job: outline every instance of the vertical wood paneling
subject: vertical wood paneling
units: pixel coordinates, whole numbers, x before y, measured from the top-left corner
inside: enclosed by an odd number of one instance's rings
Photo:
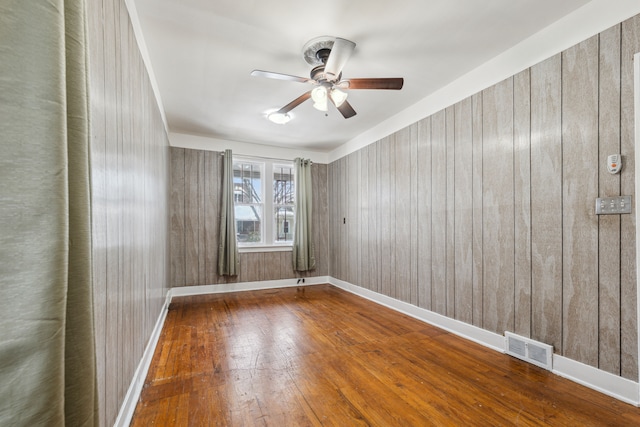
[[[91,0],[88,4],[90,56],[89,74],[90,108],[92,135],[91,144],[93,237],[92,241],[95,343],[97,353],[98,395],[101,425],[113,425],[162,304],[170,278],[167,253],[169,238],[169,187],[168,140],[135,39],[124,2]]]
[[[379,160],[380,164],[379,175],[379,203],[380,219],[379,226],[381,231],[380,242],[380,254],[379,258],[380,266],[380,288],[379,292],[389,296],[391,293],[392,280],[391,269],[391,252],[393,248],[391,241],[392,236],[391,217],[390,213],[391,209],[390,164],[390,157],[389,153],[391,148],[389,137],[383,139],[379,145]]]
[[[118,135],[120,152],[118,167],[119,171],[120,201],[122,213],[119,217],[120,227],[119,239],[120,243],[119,258],[120,287],[119,298],[120,324],[128,326],[133,324],[132,315],[132,295],[133,289],[131,277],[131,264],[127,261],[131,259],[132,237],[132,229],[131,225],[132,213],[130,204],[131,198],[131,173],[126,173],[131,171],[131,145],[130,120],[131,116],[130,95],[131,91],[129,75],[131,68],[129,59],[128,38],[129,25],[126,7],[121,3],[118,25],[119,31],[118,37],[120,54],[118,59],[120,64],[118,111],[119,119]],[[118,389],[120,395],[125,393],[130,381],[132,369],[131,365],[135,363],[132,352],[132,341],[133,329],[123,328],[118,334],[118,344],[121,354]]]
[[[370,216],[372,213],[370,206],[369,199],[370,194],[369,189],[369,155],[370,151],[369,147],[360,150],[360,167],[359,171],[360,183],[359,191],[360,195],[359,218],[359,223],[355,226],[359,227],[361,240],[360,249],[360,257],[358,266],[360,286],[371,290],[372,285],[371,270],[372,263],[369,252],[370,248],[370,242],[372,239],[369,235]]]
[[[93,102],[89,110],[91,138],[90,146],[91,166],[92,242],[92,264],[95,343],[97,378],[97,396],[99,404],[99,425],[107,425],[107,415],[105,409],[106,396],[107,336],[107,273],[108,269],[107,258],[107,212],[108,194],[107,181],[106,110],[106,104]],[[104,26],[105,20],[101,2],[87,2],[88,26],[94,30],[88,38],[90,57],[90,61],[97,61],[96,66],[89,67],[88,84],[92,95],[99,99],[105,99],[105,86],[106,74],[102,59],[105,55]]]
[[[446,172],[446,112],[442,110],[432,116],[431,122],[432,172],[432,225],[431,229],[432,243],[431,255],[432,273],[432,297],[431,309],[440,314],[446,315],[446,242],[447,218],[446,205],[447,201]]]
[[[563,173],[563,355],[595,367],[598,361],[598,318],[592,314],[598,312],[598,222],[593,209],[593,201],[598,195],[598,178],[593,166],[598,164],[598,37],[595,36],[565,51],[562,58],[562,73],[563,87],[562,91]]]
[[[132,277],[134,296],[132,307],[133,319],[134,324],[140,325],[140,328],[136,328],[132,338],[132,347],[134,355],[143,353],[147,337],[143,334],[146,329],[146,313],[138,308],[144,306],[146,297],[145,280],[147,273],[144,268],[135,268],[135,266],[145,266],[146,252],[139,250],[139,245],[147,243],[145,234],[144,223],[145,209],[144,202],[147,182],[142,185],[134,185],[140,182],[144,182],[144,175],[134,167],[135,173],[131,174],[134,193],[132,210],[133,214],[133,238]],[[132,126],[131,133],[131,138],[133,149],[133,165],[141,165],[146,170],[144,155],[144,144],[138,143],[143,140],[143,124],[143,108],[136,108],[136,100],[143,100],[144,67],[140,55],[136,55],[137,42],[132,28],[129,33],[129,49],[131,53],[133,75],[138,83],[134,85],[131,95]],[[135,361],[133,367],[138,368]]]
[[[312,166],[313,194],[313,207],[312,218],[314,233],[316,260],[316,271],[310,274],[320,276],[325,276],[329,274],[329,236],[328,232],[329,228],[328,193],[328,166],[325,164],[314,164]],[[288,278],[286,272],[282,272],[283,278]]]
[[[342,209],[342,190],[344,186],[344,183],[342,179],[342,161],[337,161],[335,164],[335,188],[333,202],[335,205],[336,225],[337,223],[335,238],[336,243],[334,247],[335,257],[335,273],[337,278],[343,280],[344,278],[342,270],[343,268],[343,259],[344,255],[342,252],[343,235],[345,231],[344,220],[344,215]]]
[[[293,271],[293,253],[290,251],[286,251],[284,252],[280,252],[280,279],[292,279],[298,276],[297,272]],[[257,254],[259,257],[260,253]]]
[[[335,268],[334,273],[336,278],[344,280],[342,269],[343,269],[343,256],[342,249],[344,229],[344,217],[342,209],[342,191],[344,184],[342,177],[342,166],[343,162],[339,160],[340,161],[335,162],[335,168],[334,175],[335,179],[334,186],[334,195],[333,202],[335,206],[336,225],[335,242],[333,249],[335,255]]]
[[[417,129],[418,186],[417,190],[418,204],[417,220],[418,254],[418,306],[431,310],[432,281],[432,240],[431,236],[432,230],[432,182],[431,133],[431,118],[425,118],[418,122]]]
[[[171,173],[170,180],[171,184],[170,199],[170,250],[172,255],[170,263],[171,273],[171,282],[172,286],[182,286],[186,284],[185,267],[185,224],[184,210],[185,168],[185,150],[182,148],[171,147],[170,152],[170,169]]]
[[[620,309],[621,305],[620,296],[620,215],[603,215],[598,218],[599,226],[599,240],[598,249],[599,259],[598,268],[599,296],[599,368],[614,374],[620,375]],[[599,55],[599,153],[598,157],[599,187],[599,197],[607,197],[620,194],[620,175],[609,175],[606,166],[606,159],[609,154],[620,153],[620,62],[621,26],[617,25],[601,33]]]
[[[199,178],[200,162],[203,156],[201,151],[197,150],[185,150],[185,195],[184,193],[185,214],[185,284],[189,286],[199,284],[199,252],[200,224],[199,219],[200,209],[199,200],[200,202],[199,191],[201,182]]]
[[[338,225],[337,240],[338,244],[337,249],[337,263],[336,261],[338,278],[342,280],[346,279],[345,272],[344,274],[346,252],[344,251],[345,237],[346,236],[345,213],[343,209],[344,201],[344,193],[345,181],[343,177],[344,165],[344,159],[337,161],[336,179],[337,213]]]
[[[630,236],[636,236],[636,225],[635,214],[621,216],[621,236],[626,236],[621,242],[621,265],[620,269],[621,281],[621,349],[622,353],[621,368],[623,377],[638,381],[638,335],[636,249],[635,239]],[[621,64],[621,152],[624,162],[624,169],[621,175],[621,195],[635,195],[635,181],[636,167],[635,162],[634,109],[634,78],[633,55],[640,51],[640,14],[622,23]],[[632,197],[633,208],[631,212],[636,212],[637,207],[636,200]]]
[[[348,221],[349,205],[349,172],[347,168],[348,164],[348,160],[346,157],[340,160],[340,173],[339,177],[340,201],[340,216],[342,220],[342,227],[340,235],[341,242],[340,259],[340,279],[347,281],[349,274],[349,232],[348,230],[351,225]]]
[[[329,269],[328,274],[333,277],[337,277],[336,260],[337,237],[338,229],[338,225],[336,203],[336,186],[335,171],[337,162],[333,162],[328,165],[328,202],[329,216],[328,220],[329,228],[329,239],[328,243],[329,247]]]
[[[124,107],[123,94],[123,67],[119,66],[116,75],[116,101],[115,140],[117,156],[116,165],[117,174],[114,182],[117,187],[116,200],[120,211],[116,219],[118,233],[115,237],[118,247],[117,259],[118,267],[114,274],[117,278],[117,320],[117,325],[131,325],[127,321],[128,311],[126,305],[128,292],[125,273],[129,269],[126,264],[125,251],[127,251],[127,242],[125,242],[125,212],[127,208],[123,202],[125,198],[125,164],[127,160],[124,155],[124,127],[122,111]],[[125,330],[121,329],[116,332],[116,343],[117,353],[123,356],[117,361],[116,390],[118,395],[124,395],[127,380],[126,375],[130,361],[128,351],[128,347],[125,342],[126,336]],[[126,60],[124,50],[122,34],[122,28],[125,24],[122,20],[124,4],[120,3],[116,6],[114,11],[116,46],[117,55],[116,60],[120,64]]]
[[[395,220],[392,224],[395,236],[395,278],[392,278],[396,285],[395,297],[401,301],[410,302],[411,294],[411,245],[410,241],[412,232],[411,225],[411,172],[410,127],[406,127],[395,134],[395,192],[395,201],[393,205],[395,212]]]
[[[389,222],[389,242],[388,263],[390,282],[388,286],[388,291],[387,295],[392,297],[397,298],[398,283],[395,281],[397,268],[396,243],[397,238],[396,215],[396,209],[398,197],[396,189],[397,172],[396,167],[396,135],[393,134],[388,137],[389,151],[389,172],[388,176],[389,184],[388,204]]]
[[[445,242],[446,254],[446,312],[448,316],[455,318],[455,247],[455,185],[456,163],[455,138],[455,109],[453,105],[446,109],[446,127],[445,131],[446,145],[446,154],[445,158],[446,172],[446,238]]]
[[[472,188],[473,210],[473,245],[472,249],[473,265],[473,281],[472,285],[473,307],[473,317],[472,321],[475,326],[481,327],[483,323],[483,276],[483,217],[483,144],[482,93],[480,92],[472,97],[472,127],[473,137],[472,156],[473,160],[472,169],[473,184]]]
[[[562,311],[562,164],[561,105],[561,55],[559,54],[530,68],[531,88],[531,209],[532,305],[533,309],[531,330],[532,338],[554,346],[555,351],[562,353],[562,331],[561,327]]]
[[[263,280],[264,266],[264,253],[240,253],[240,261],[241,265],[239,277],[239,282],[250,282]]]
[[[118,165],[119,155],[117,123],[119,119],[118,114],[118,89],[119,85],[117,63],[116,59],[119,55],[116,32],[119,15],[119,2],[111,2],[104,5],[105,35],[104,58],[100,58],[99,63],[104,64],[105,74],[105,106],[113,106],[106,110],[106,176],[107,200],[109,205],[105,206],[107,227],[106,243],[107,247],[107,266],[106,335],[105,340],[108,351],[121,355],[118,345],[118,334],[120,326],[120,279],[119,248],[120,244],[119,217],[121,206],[119,202]],[[123,371],[118,357],[109,356],[106,360],[105,374],[106,390],[104,405],[107,419],[116,420],[113,414],[117,414],[120,394],[118,387],[119,373]]]
[[[263,254],[263,274],[264,280],[278,280],[283,278],[281,272],[281,257],[280,252],[267,252]]]
[[[280,271],[281,279],[291,279],[296,277],[296,273],[292,267],[292,251],[285,251],[283,252],[279,252],[280,258]]]
[[[336,246],[336,270],[337,278],[344,280],[345,276],[343,271],[345,262],[344,259],[346,255],[343,250],[344,237],[346,232],[346,227],[344,223],[345,219],[345,214],[343,210],[343,194],[345,185],[342,174],[344,161],[340,160],[336,162],[336,182],[335,186],[336,188],[335,197],[337,221]]]
[[[379,166],[379,143],[369,145],[369,161],[368,165],[369,171],[369,199],[371,215],[369,217],[369,254],[371,261],[370,265],[371,289],[380,293],[380,267],[381,263],[380,258],[379,244],[380,240],[380,209],[378,189],[380,185]]]
[[[418,189],[419,185],[418,180],[418,170],[421,166],[418,161],[418,124],[413,124],[410,128],[410,187],[410,212],[409,216],[410,220],[410,283],[409,302],[414,305],[418,305],[418,221]]]
[[[501,334],[504,330],[514,330],[514,216],[513,193],[514,189],[513,178],[514,174],[513,159],[513,79],[509,78],[483,91],[483,155],[484,163],[498,166],[484,169],[483,186],[483,227],[484,285],[483,308],[484,328]]]
[[[472,256],[473,236],[473,190],[472,109],[471,98],[467,98],[454,106],[455,118],[454,150],[455,156],[454,196],[454,237],[453,242],[455,257],[454,281],[455,291],[455,318],[468,323],[472,323],[473,315],[473,260]]]
[[[198,157],[198,167],[197,171],[198,177],[198,190],[197,194],[198,214],[198,243],[197,247],[198,257],[197,283],[207,283],[205,279],[206,265],[205,234],[206,214],[205,193],[206,195],[205,166],[205,156],[206,152],[201,152]]]
[[[360,151],[347,155],[346,164],[346,176],[347,180],[346,184],[347,216],[346,232],[347,242],[347,281],[354,284],[360,285],[358,274],[360,245],[361,246],[359,235],[359,205],[360,201],[359,180],[359,163]]]
[[[531,199],[530,195],[531,187],[531,176],[530,137],[531,133],[530,78],[530,73],[528,69],[514,76],[514,199],[515,215],[514,219],[515,233],[515,308],[515,318],[514,333],[530,338],[531,330]]]

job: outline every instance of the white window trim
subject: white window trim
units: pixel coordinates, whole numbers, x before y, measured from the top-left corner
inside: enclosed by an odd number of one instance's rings
[[[286,244],[276,244],[272,246],[264,245],[256,245],[238,246],[239,253],[264,252],[283,252],[292,251],[292,246],[291,242]]]
[[[232,160],[242,162],[248,162],[260,164],[263,173],[262,180],[262,192],[261,196],[263,201],[262,225],[261,229],[262,235],[262,242],[253,244],[250,243],[238,242],[238,250],[240,253],[247,252],[269,252],[292,251],[292,246],[293,242],[287,242],[279,243],[275,242],[275,235],[273,215],[274,210],[273,195],[273,181],[274,173],[273,169],[274,165],[289,165],[293,168],[293,161],[282,159],[271,159],[239,155],[234,155]]]

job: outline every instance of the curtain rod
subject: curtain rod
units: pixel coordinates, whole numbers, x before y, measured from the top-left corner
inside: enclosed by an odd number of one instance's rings
[[[237,155],[240,157],[253,158],[269,160],[289,161],[293,162],[293,160],[271,157],[262,156],[248,155]],[[219,152],[220,156],[224,156],[226,154],[223,152]],[[309,160],[307,160],[308,162],[313,163],[313,161]]]

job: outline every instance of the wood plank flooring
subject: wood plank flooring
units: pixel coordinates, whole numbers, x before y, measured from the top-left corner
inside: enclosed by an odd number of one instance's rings
[[[529,426],[542,425],[565,426],[621,426],[640,425],[640,409],[601,394],[531,365],[473,343],[329,285],[176,298],[172,302],[131,426],[366,426]]]

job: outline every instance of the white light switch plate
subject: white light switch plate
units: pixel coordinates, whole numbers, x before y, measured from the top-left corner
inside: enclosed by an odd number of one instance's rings
[[[626,214],[631,213],[631,196],[619,196],[615,197],[597,198],[596,201],[596,215],[617,214]]]

